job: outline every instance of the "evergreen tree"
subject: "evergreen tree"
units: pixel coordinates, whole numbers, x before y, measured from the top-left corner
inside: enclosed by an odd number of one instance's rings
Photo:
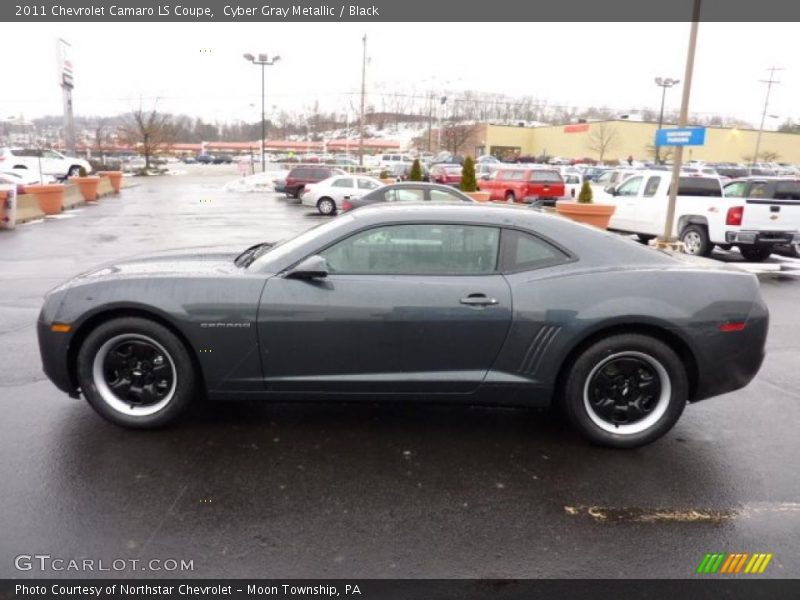
[[[414,181],[418,182],[423,180],[422,170],[421,165],[419,159],[414,159],[410,172],[409,177],[409,181]]]
[[[467,156],[464,162],[462,170],[462,175],[460,189],[465,192],[476,192],[478,189],[476,177],[474,160],[471,156]]]
[[[584,180],[579,193],[577,200],[577,202],[582,203],[593,203],[593,193],[590,185],[588,180]]]

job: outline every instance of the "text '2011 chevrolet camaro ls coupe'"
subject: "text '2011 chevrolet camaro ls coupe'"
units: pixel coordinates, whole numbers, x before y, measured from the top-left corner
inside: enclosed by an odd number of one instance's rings
[[[47,294],[37,329],[45,371],[58,388],[74,396],[82,394],[105,419],[126,427],[149,428],[169,424],[198,398],[308,400],[334,399],[405,400],[540,407],[558,405],[582,434],[595,443],[615,447],[635,447],[658,439],[676,423],[686,404],[743,387],[755,376],[763,360],[769,317],[755,276],[731,269],[698,267],[637,243],[557,217],[512,207],[430,204],[369,207],[349,213],[278,244],[261,244],[242,251],[195,249],[136,257],[80,275]]]

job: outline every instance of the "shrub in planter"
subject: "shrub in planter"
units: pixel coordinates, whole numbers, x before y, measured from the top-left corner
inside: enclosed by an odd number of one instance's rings
[[[100,176],[89,176],[85,168],[81,165],[78,176],[68,178],[77,185],[85,201],[95,201],[98,197],[97,189],[100,182]]]
[[[467,156],[462,167],[462,176],[460,185],[460,189],[465,192],[476,192],[478,189],[476,177],[474,160],[471,156]]]
[[[423,177],[421,165],[419,159],[414,159],[410,172],[408,180],[418,182],[423,180]]]
[[[593,202],[593,193],[590,185],[588,180],[584,180],[581,187],[577,200],[578,203],[589,204]]]
[[[584,181],[577,199],[577,201],[560,201],[556,203],[556,211],[560,214],[576,221],[584,223],[603,229],[607,228],[611,217],[616,209],[616,205],[594,203],[592,191],[588,181]]]
[[[395,179],[391,177],[389,171],[385,169],[383,169],[380,173],[379,178],[383,183],[388,184],[395,183]]]

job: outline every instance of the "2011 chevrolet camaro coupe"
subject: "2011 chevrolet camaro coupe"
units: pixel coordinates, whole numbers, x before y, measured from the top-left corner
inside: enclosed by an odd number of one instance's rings
[[[167,425],[203,394],[211,399],[255,398],[288,400],[353,399],[392,399],[540,407],[558,405],[582,434],[595,443],[616,447],[635,447],[658,439],[676,423],[686,404],[746,386],[762,364],[769,317],[755,276],[731,269],[698,267],[626,239],[552,216],[513,207],[423,204],[360,208],[279,244],[260,244],[244,250],[194,249],[137,257],[82,274],[48,293],[37,324],[44,370],[57,387],[75,397],[81,392],[96,411],[110,421],[126,427],[147,428]]]

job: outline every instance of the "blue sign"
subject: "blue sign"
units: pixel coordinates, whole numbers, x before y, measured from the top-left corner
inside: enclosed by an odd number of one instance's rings
[[[660,129],[656,131],[655,146],[703,146],[705,142],[706,127],[695,127],[692,128]]]

